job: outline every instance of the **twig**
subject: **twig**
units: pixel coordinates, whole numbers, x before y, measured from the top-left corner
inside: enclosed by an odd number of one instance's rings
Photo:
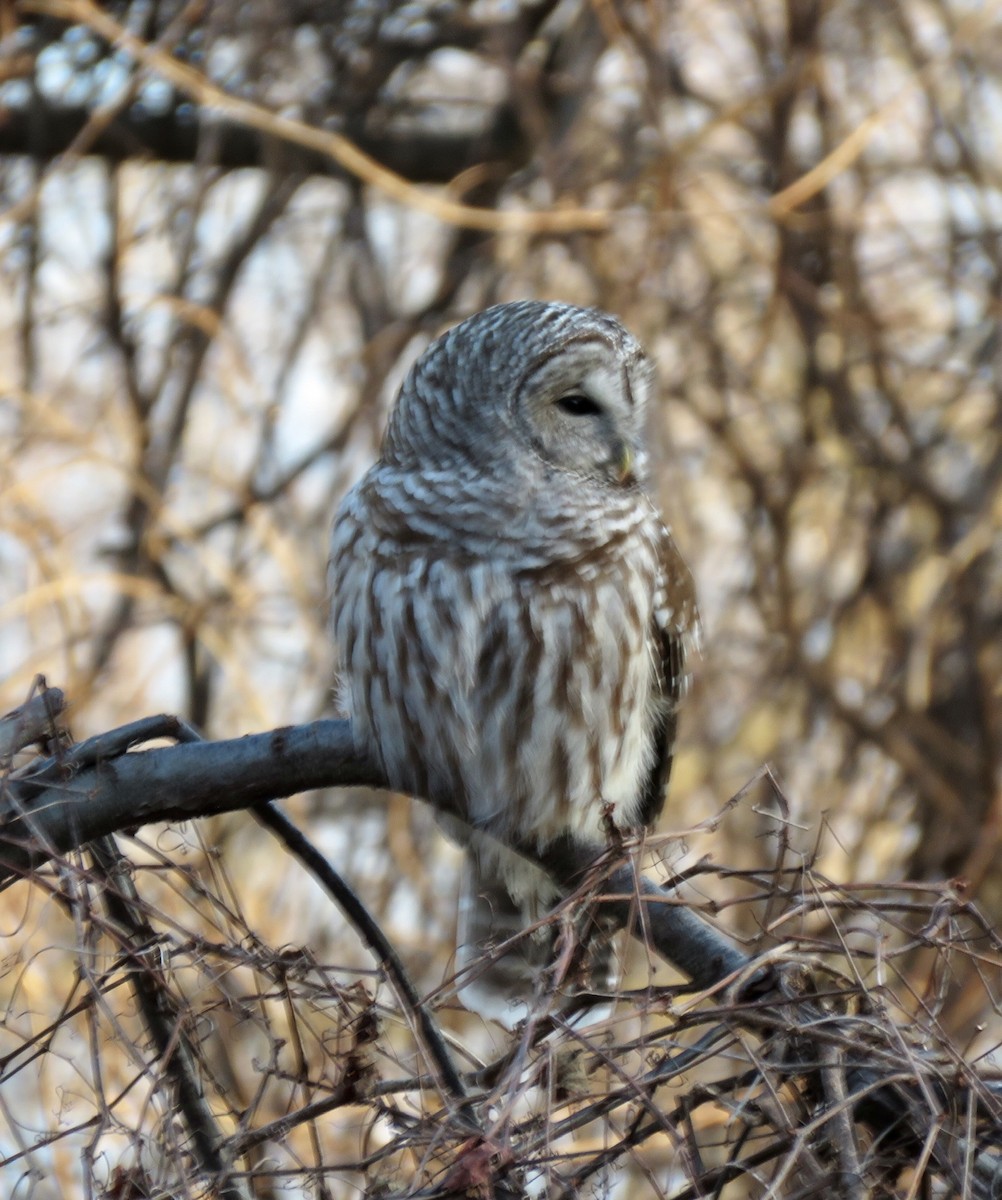
[[[31,744],[43,741],[53,730],[52,721],[66,708],[66,698],[59,688],[47,688],[23,705],[0,718],[0,763]]]
[[[110,918],[121,928],[123,950],[132,967],[129,973],[131,986],[162,1070],[171,1079],[203,1174],[223,1200],[251,1200],[244,1181],[232,1175],[232,1162],[228,1157],[225,1141],[205,1096],[197,1064],[197,1053],[184,1029],[184,1018],[160,971],[156,932],[142,914],[142,903],[123,855],[110,834],[89,845],[90,856],[107,883],[103,898]]]
[[[863,1200],[865,1190],[853,1120],[852,1101],[847,1089],[844,1065],[844,1051],[833,1043],[822,1047],[820,1076],[826,1100],[831,1110],[832,1130],[830,1140],[839,1169],[839,1194],[850,1200]]]
[[[453,1062],[438,1027],[407,974],[399,957],[377,923],[369,913],[357,895],[320,852],[290,820],[274,805],[269,803],[255,808],[254,813],[259,822],[269,828],[307,868],[328,892],[377,958],[391,983],[405,1012],[409,1013],[417,1029],[418,1035],[435,1067],[441,1084],[454,1101],[465,1101],[467,1090]]]

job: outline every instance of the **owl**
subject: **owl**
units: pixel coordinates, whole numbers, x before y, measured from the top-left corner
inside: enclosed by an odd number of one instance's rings
[[[457,954],[466,1006],[511,1026],[524,1016],[551,946],[553,924],[511,940],[539,923],[559,896],[544,871],[505,847],[512,840],[539,850],[567,835],[602,845],[614,829],[628,834],[649,827],[662,810],[689,647],[699,630],[690,576],[652,498],[648,438],[654,372],[642,348],[617,320],[603,312],[561,304],[525,301],[498,305],[461,322],[428,347],[405,378],[392,410],[379,459],[344,500],[334,522],[329,573],[332,633],[338,650],[343,701],[358,750],[381,765],[390,788],[432,801],[466,851]]]

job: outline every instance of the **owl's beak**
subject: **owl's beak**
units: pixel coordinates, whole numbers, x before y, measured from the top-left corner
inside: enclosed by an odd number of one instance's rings
[[[630,447],[624,442],[617,457],[614,462],[614,468],[617,482],[624,485],[634,481],[634,456]]]

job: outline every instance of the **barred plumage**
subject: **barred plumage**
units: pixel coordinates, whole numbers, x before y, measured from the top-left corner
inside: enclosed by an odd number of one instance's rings
[[[613,317],[557,303],[520,302],[494,307],[456,326],[426,350],[405,379],[391,416],[380,459],[345,499],[334,525],[331,560],[332,626],[344,678],[344,701],[359,746],[380,761],[393,788],[450,806],[484,835],[452,822],[451,832],[470,847],[459,958],[467,962],[484,938],[502,939],[540,916],[555,894],[546,876],[493,841],[517,836],[541,847],[568,832],[595,842],[605,839],[605,806],[622,831],[649,825],[660,812],[674,738],[675,708],[684,683],[686,644],[698,628],[690,577],[649,495],[646,427],[653,372],[640,346]],[[539,944],[499,962],[463,995],[476,1008],[509,1023],[521,1016],[532,985],[524,976],[541,952]]]

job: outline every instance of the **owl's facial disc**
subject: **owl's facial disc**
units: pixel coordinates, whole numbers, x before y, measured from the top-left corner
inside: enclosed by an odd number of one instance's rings
[[[519,406],[532,447],[546,462],[566,472],[617,486],[630,486],[642,473],[646,460],[644,425],[649,376],[644,363],[626,362],[607,344],[590,342],[570,347],[541,363],[526,378],[521,388]]]

